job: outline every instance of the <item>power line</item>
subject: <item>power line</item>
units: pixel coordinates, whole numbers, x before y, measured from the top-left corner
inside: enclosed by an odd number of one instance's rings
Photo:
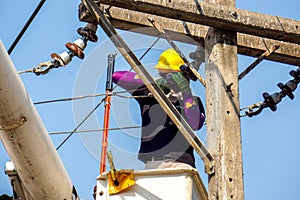
[[[128,126],[126,127],[112,128],[106,129],[110,131],[121,130],[130,129],[141,128],[141,126]],[[104,131],[104,129],[92,129],[90,130],[80,130],[74,131],[75,134],[76,133],[84,133],[95,132]],[[56,135],[65,134],[72,133],[73,131],[60,131],[58,132],[49,132],[49,135]]]
[[[101,94],[93,94],[81,96],[73,97],[64,98],[49,100],[42,101],[36,102],[34,102],[34,105],[45,104],[50,103],[61,102],[68,101],[72,101],[87,98],[98,97],[107,95],[103,93],[101,93],[103,94],[99,93]],[[111,96],[117,96],[123,98],[137,98],[150,97],[146,95],[144,96],[130,96],[120,95],[118,94],[130,92],[131,90],[128,91],[124,91],[112,92]],[[136,89],[138,90],[134,90],[134,91],[138,91],[143,89]]]
[[[96,111],[99,106],[105,101],[106,97],[102,99],[90,113],[83,119],[75,129],[71,132],[70,133],[63,141],[56,149],[57,150],[70,138],[73,134],[77,132],[78,128],[91,116],[94,111]],[[84,97],[84,98],[89,96],[90,97],[94,95],[86,95],[88,96],[84,96],[80,97],[80,98]],[[53,102],[58,100],[50,100],[52,101],[47,101],[49,102]],[[65,99],[59,99],[62,100],[67,100]],[[77,97],[78,100],[79,97]]]
[[[88,95],[75,97],[65,98],[58,99],[48,100],[36,102],[33,104],[36,105],[50,103],[58,102],[69,101],[77,100],[81,99],[94,97],[105,96],[105,94],[91,94],[93,95]]]
[[[34,19],[42,7],[46,0],[41,0],[40,2],[28,20],[16,38],[8,50],[8,54],[12,54],[11,53],[14,49],[17,44],[24,34],[30,25],[31,23]]]
[[[66,137],[63,141],[56,149],[57,150],[71,137],[84,122],[92,115],[92,112],[93,114],[95,110],[96,111],[99,106],[104,102],[105,98],[103,98],[90,113],[85,117],[73,131]]]

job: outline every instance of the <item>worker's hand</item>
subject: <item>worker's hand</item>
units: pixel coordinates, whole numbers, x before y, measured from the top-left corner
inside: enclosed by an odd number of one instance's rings
[[[160,77],[162,78],[159,78],[155,80],[156,84],[160,87],[165,94],[167,94],[171,91],[170,90],[168,87],[167,82],[164,78]]]
[[[198,101],[197,97],[195,97],[190,94],[183,94],[183,106],[186,118],[187,121],[193,130],[198,130],[202,127],[205,120],[205,118],[203,106],[201,100]],[[201,108],[202,106],[202,110]]]
[[[181,90],[182,94],[191,94],[190,82],[189,81],[182,73],[183,72],[179,72],[174,74],[173,73],[172,78],[174,82],[177,86],[180,92]]]

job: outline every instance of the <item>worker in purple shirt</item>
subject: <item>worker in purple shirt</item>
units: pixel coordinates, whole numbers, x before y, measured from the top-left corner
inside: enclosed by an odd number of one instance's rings
[[[128,91],[135,99],[139,104],[142,121],[141,140],[138,158],[146,164],[146,169],[165,168],[195,168],[194,149],[179,130],[152,95],[136,73],[128,71],[118,71],[113,73],[113,82]],[[182,114],[193,130],[199,130],[203,125],[205,118],[203,106],[199,97],[192,96],[189,80],[180,71],[180,66],[184,64],[182,58],[176,53],[174,49],[168,49],[161,54],[159,58],[158,63],[155,67],[158,71],[160,76],[155,81],[162,90],[169,98],[178,111]]]

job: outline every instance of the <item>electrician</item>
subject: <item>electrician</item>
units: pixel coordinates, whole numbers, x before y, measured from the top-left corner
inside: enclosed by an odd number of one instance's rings
[[[113,75],[113,82],[128,91],[134,97],[144,96],[144,98],[135,98],[139,105],[142,122],[140,147],[138,155],[138,159],[144,162],[146,169],[181,168],[195,168],[194,148],[189,143],[164,111],[155,98],[149,95],[149,91],[136,73],[128,71],[116,71]],[[186,78],[180,70],[180,66],[184,65],[184,62],[174,49],[168,49],[161,54],[155,67],[158,71],[160,76],[155,81],[165,94],[168,95],[173,104],[189,124],[193,130],[198,130],[202,127],[205,120],[204,108],[199,97],[193,97],[188,78]]]

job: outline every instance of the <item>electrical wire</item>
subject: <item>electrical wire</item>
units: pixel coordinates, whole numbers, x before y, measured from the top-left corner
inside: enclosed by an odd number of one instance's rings
[[[104,94],[93,94],[81,96],[65,98],[49,100],[34,102],[34,105],[44,104],[51,103],[60,102],[69,101],[80,100],[80,99],[96,97],[105,96],[106,94],[102,93]],[[127,93],[127,92],[143,90],[144,89],[135,89],[137,90],[120,91],[116,92],[112,92],[111,95],[112,96],[117,96],[123,98],[144,98],[149,97],[149,95],[139,96],[132,96],[118,95],[122,93]]]
[[[106,129],[110,131],[121,130],[130,129],[141,128],[141,126],[128,126],[126,127],[112,128]],[[95,132],[104,131],[104,129],[94,129],[90,130],[78,130],[73,133],[84,133]],[[61,131],[59,132],[49,132],[49,135],[53,135],[68,134],[74,132],[72,131]]]
[[[32,22],[42,7],[46,0],[41,0],[40,2],[28,20],[20,32],[17,36],[16,38],[8,50],[8,54],[12,54],[11,53],[14,49],[15,47],[22,37]]]
[[[48,100],[36,102],[33,104],[36,105],[50,103],[58,102],[69,101],[77,100],[81,99],[94,97],[105,96],[105,94],[91,94],[93,95],[88,95],[75,97],[65,98],[58,99]]]
[[[72,132],[66,137],[56,149],[56,150],[60,150],[58,149],[72,136],[85,121],[95,112],[100,105],[104,102],[106,98],[103,98],[95,107],[88,115],[84,118]]]
[[[27,70],[18,71],[18,74],[30,73],[33,72],[33,69],[25,69]]]
[[[160,37],[158,37],[153,43],[144,53],[139,59],[139,60],[143,59],[144,56],[152,49],[155,44],[159,41]]]

